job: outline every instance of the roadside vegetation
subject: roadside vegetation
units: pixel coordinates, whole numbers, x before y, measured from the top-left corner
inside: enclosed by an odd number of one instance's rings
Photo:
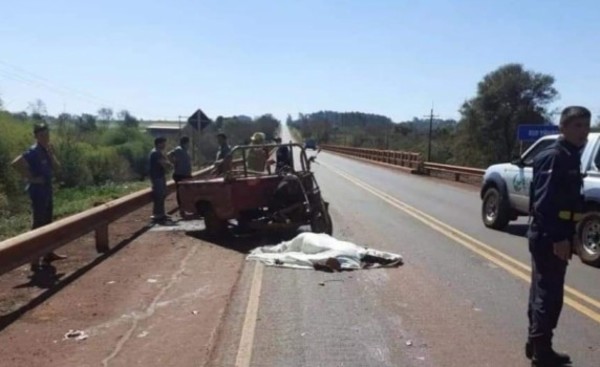
[[[55,220],[84,210],[149,186],[147,178],[149,153],[153,146],[153,138],[146,132],[142,122],[124,110],[115,115],[111,109],[101,108],[96,115],[87,114],[73,115],[64,113],[56,117],[47,115],[42,101],[38,100],[30,105],[32,111],[15,113],[0,110],[0,188],[0,241],[28,230],[31,224],[30,203],[23,182],[17,172],[10,166],[10,162],[34,143],[32,131],[33,124],[40,121],[48,121],[51,131],[51,140],[62,167],[55,171],[54,188],[54,216]],[[198,168],[213,161],[217,147],[215,136],[216,131],[223,131],[230,135],[230,144],[241,144],[256,131],[261,131],[270,136],[276,134],[280,126],[280,122],[269,114],[254,118],[220,117],[203,131]],[[169,140],[169,148],[174,147],[178,142],[174,138]]]
[[[551,110],[550,105],[558,99],[559,94],[554,85],[554,76],[525,69],[521,64],[506,64],[484,76],[477,86],[477,94],[456,108],[460,111],[460,120],[434,118],[432,123],[431,158],[434,162],[483,168],[494,163],[510,161],[522,148],[517,140],[517,128],[519,124],[544,124],[552,120],[564,106]],[[410,121],[396,122],[385,116],[353,112],[343,112],[322,111],[300,115],[296,118],[288,117],[286,123],[294,129],[299,131],[303,138],[314,137],[320,144],[336,144],[340,145],[419,152],[427,160],[430,122],[429,118],[414,118]],[[524,143],[523,150],[529,146]]]

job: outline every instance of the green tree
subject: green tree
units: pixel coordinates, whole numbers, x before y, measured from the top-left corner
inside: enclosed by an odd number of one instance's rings
[[[139,126],[139,122],[137,118],[136,118],[127,110],[121,110],[118,114],[119,119],[123,121],[123,126],[129,128],[136,128]]]
[[[100,108],[97,112],[98,119],[104,126],[108,126],[113,117],[113,110],[110,108],[102,107],[104,108]]]
[[[460,110],[461,118],[458,128],[458,137],[455,155],[461,163],[470,165],[483,166],[493,163],[510,160],[517,151],[518,146],[516,134],[518,125],[523,123],[536,124],[542,124],[550,120],[550,113],[546,107],[557,98],[559,92],[553,87],[554,81],[553,76],[524,69],[521,64],[507,64],[484,76],[483,80],[479,82],[477,95],[463,104]]]
[[[45,116],[48,114],[48,110],[46,108],[46,104],[39,98],[34,101],[29,103],[27,107],[27,109],[32,112],[30,113],[33,115]]]
[[[83,113],[77,120],[77,126],[80,132],[88,132],[96,130],[96,117],[93,115]]]

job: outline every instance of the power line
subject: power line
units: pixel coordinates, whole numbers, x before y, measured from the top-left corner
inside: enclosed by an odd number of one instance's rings
[[[30,85],[45,88],[64,95],[70,95],[97,105],[106,105],[113,106],[119,109],[126,109],[125,105],[117,104],[87,92],[80,91],[70,87],[58,85],[57,83],[53,82],[48,79],[19,67],[6,62],[0,59],[0,64],[4,65],[4,70],[0,69],[5,74],[14,79],[17,78],[22,82],[29,83]]]

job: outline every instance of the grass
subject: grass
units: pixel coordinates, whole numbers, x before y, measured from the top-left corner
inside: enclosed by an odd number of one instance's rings
[[[107,202],[118,198],[130,193],[144,189],[149,187],[149,183],[141,181],[118,184],[107,184],[100,186],[93,186],[78,188],[60,189],[55,191],[54,196],[54,221],[85,210],[94,207],[95,204]],[[21,206],[23,209],[11,215],[2,214],[0,218],[0,241],[4,240],[29,230],[31,225],[31,211],[29,207],[29,202],[24,198]]]

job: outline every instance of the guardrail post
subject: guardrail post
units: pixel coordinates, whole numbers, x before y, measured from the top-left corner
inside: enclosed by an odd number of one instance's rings
[[[110,250],[109,245],[109,239],[108,224],[103,224],[95,229],[95,233],[96,249],[98,253],[105,253]]]

